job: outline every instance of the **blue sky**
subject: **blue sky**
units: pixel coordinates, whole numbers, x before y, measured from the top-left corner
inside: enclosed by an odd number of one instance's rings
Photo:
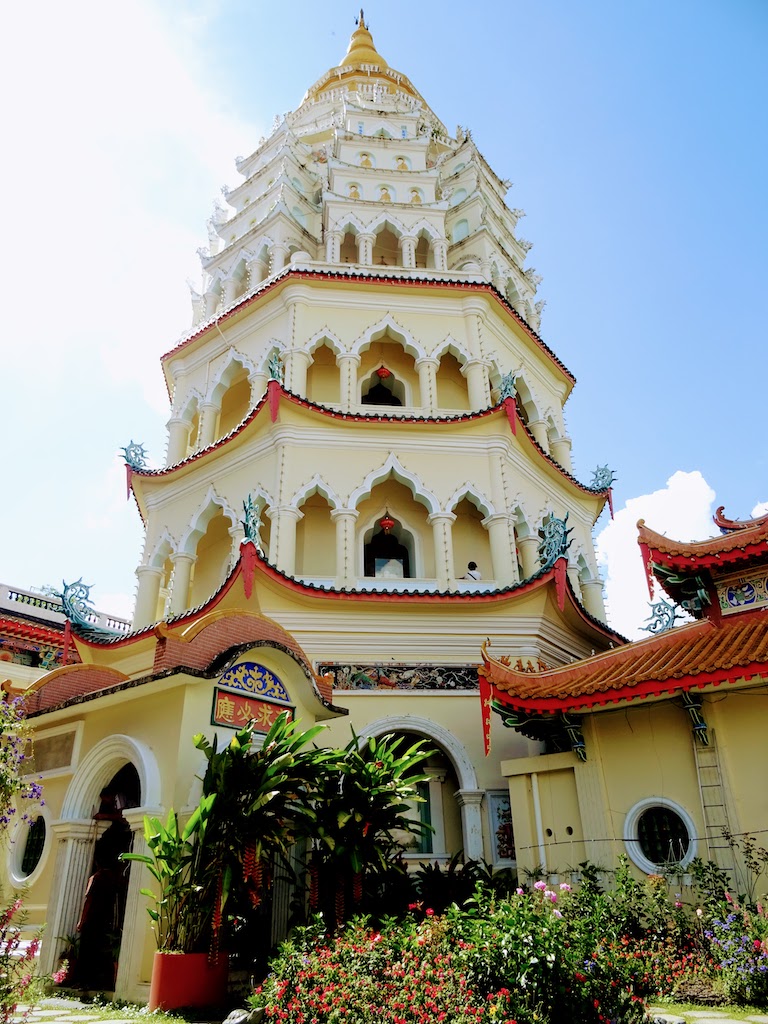
[[[634,523],[641,513],[656,528],[693,536],[710,532],[711,509],[722,503],[731,516],[746,517],[768,494],[762,410],[766,363],[763,303],[768,225],[766,197],[768,5],[764,0],[488,3],[468,7],[394,1],[365,6],[377,47],[391,65],[407,74],[449,129],[465,124],[495,171],[515,182],[507,202],[528,212],[518,232],[535,243],[527,262],[545,277],[538,294],[547,300],[541,334],[579,379],[566,408],[577,474],[586,480],[599,462],[617,470],[616,502],[626,558],[611,552],[616,608],[629,591]],[[127,608],[142,544],[138,515],[125,498],[119,446],[142,440],[157,463],[162,459],[167,411],[158,359],[190,321],[185,277],[200,275],[194,249],[206,242],[204,222],[223,183],[237,184],[234,156],[252,151],[277,114],[296,108],[309,84],[343,57],[357,8],[335,0],[269,5],[249,0],[48,4],[13,6],[7,36],[18,44],[0,73],[9,105],[0,180],[5,196],[2,462],[5,482],[0,547],[0,580],[26,586],[84,577],[101,607]]]

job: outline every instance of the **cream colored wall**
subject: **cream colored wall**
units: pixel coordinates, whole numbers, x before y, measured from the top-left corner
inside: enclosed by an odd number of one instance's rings
[[[296,556],[296,575],[326,577],[334,576],[336,571],[336,528],[330,516],[331,509],[327,501],[321,496],[316,494],[307,500],[301,507],[304,517],[297,525]]]
[[[470,408],[466,381],[461,373],[460,364],[452,354],[448,353],[442,356],[437,373],[437,385],[438,405],[439,409],[466,410]]]
[[[458,577],[463,576],[469,562],[474,561],[478,564],[479,570],[484,578],[493,578],[493,565],[488,534],[482,523],[483,515],[472,503],[465,499],[454,508],[454,513],[457,517],[452,528],[455,572]]]
[[[340,400],[340,373],[334,352],[326,345],[320,345],[312,354],[313,361],[308,370],[307,377],[307,392],[306,397],[312,401],[321,404],[338,404]]]
[[[735,691],[720,690],[704,699],[703,714],[714,735],[728,795],[731,801],[730,825],[733,832],[761,833],[768,828],[768,790],[759,780],[765,777],[768,759],[765,737],[765,723],[762,711],[768,697],[768,687],[757,686]],[[768,846],[765,836],[758,836],[759,845]]]

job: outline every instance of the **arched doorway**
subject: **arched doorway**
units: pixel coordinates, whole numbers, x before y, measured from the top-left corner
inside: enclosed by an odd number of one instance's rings
[[[137,770],[131,763],[127,763],[115,773],[100,793],[98,806],[93,815],[96,835],[88,880],[76,929],[79,937],[78,955],[69,981],[84,990],[113,991],[115,986],[115,979],[125,917],[129,870],[129,864],[121,860],[121,855],[130,851],[132,844],[132,833],[122,811],[139,806],[141,801],[140,782]]]

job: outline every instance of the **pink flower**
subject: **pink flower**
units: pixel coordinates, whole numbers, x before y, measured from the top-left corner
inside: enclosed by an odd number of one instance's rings
[[[553,910],[553,914],[557,919],[562,918],[562,914],[559,910],[555,909]]]
[[[557,892],[547,889],[544,893],[544,897],[550,900],[553,904],[557,902]]]
[[[540,880],[534,883],[534,888],[541,891],[545,890],[547,886],[544,881]]]
[[[559,887],[561,891],[568,892],[572,891],[572,888],[568,883],[564,882],[562,884],[561,882]]]
[[[516,895],[520,896],[524,894],[524,890],[522,888],[518,887],[517,889],[516,887]]]

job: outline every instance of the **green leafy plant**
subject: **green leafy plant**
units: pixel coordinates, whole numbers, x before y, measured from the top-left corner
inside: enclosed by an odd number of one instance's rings
[[[204,795],[183,828],[179,826],[178,814],[171,808],[165,826],[157,817],[145,816],[144,833],[149,854],[127,853],[121,855],[124,860],[136,861],[145,865],[159,885],[158,893],[146,888],[140,891],[155,904],[147,908],[151,919],[158,950],[169,952],[195,952],[205,948],[206,930],[211,921],[210,878],[214,868],[207,855],[205,839],[216,794]]]

